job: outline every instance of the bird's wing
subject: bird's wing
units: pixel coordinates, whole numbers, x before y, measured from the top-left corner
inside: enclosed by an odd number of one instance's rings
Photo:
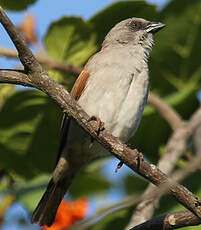
[[[84,68],[77,79],[70,93],[72,97],[76,100],[78,100],[80,97],[85,87],[90,76],[90,75],[86,70],[86,68]],[[58,152],[56,164],[57,164],[59,159],[66,144],[69,127],[71,119],[65,114],[64,114],[61,125],[61,135],[60,133],[61,138]]]
[[[86,71],[86,67],[80,74],[75,83],[71,91],[71,96],[76,100],[78,100],[80,97],[85,87],[90,76],[90,74]]]

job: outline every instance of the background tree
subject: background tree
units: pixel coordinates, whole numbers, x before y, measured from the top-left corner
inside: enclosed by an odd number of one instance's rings
[[[112,26],[121,20],[130,17],[141,17],[151,20],[160,21],[168,25],[166,29],[157,35],[155,46],[151,55],[150,65],[151,85],[151,91],[163,99],[162,103],[168,104],[176,115],[168,120],[167,114],[170,114],[170,107],[165,115],[161,106],[157,102],[157,98],[152,97],[149,101],[151,105],[147,106],[139,129],[130,142],[130,146],[136,147],[145,154],[147,159],[155,164],[169,153],[169,162],[175,154],[173,153],[179,142],[173,142],[172,147],[170,142],[175,133],[185,129],[183,120],[189,120],[191,116],[199,107],[199,101],[197,95],[200,89],[200,79],[201,75],[200,62],[201,49],[199,43],[201,31],[201,4],[199,0],[191,2],[187,0],[179,1],[171,1],[159,11],[155,6],[143,1],[130,1],[116,2],[102,10],[86,21],[77,17],[63,17],[57,21],[52,22],[44,38],[42,52],[35,33],[33,16],[28,15],[23,23],[18,27],[29,45],[33,45],[39,60],[48,71],[50,76],[70,90],[76,77],[89,57],[99,49],[105,35]],[[59,130],[62,114],[57,105],[43,93],[30,89],[20,89],[11,85],[4,85],[0,84],[0,162],[1,176],[0,185],[2,201],[0,208],[1,219],[2,219],[7,206],[14,201],[19,201],[31,212],[40,198],[54,166],[59,139]],[[135,208],[132,202],[134,194],[142,194],[149,183],[130,172],[123,176],[119,173],[111,180],[104,176],[102,169],[109,159],[97,159],[84,169],[82,173],[75,180],[70,190],[70,199],[78,199],[83,196],[90,200],[94,197],[99,198],[113,189],[124,191],[125,200],[97,213],[97,217],[101,212],[101,217],[108,213],[103,219],[94,225],[86,221],[81,223],[84,228],[89,225],[91,229],[123,229],[127,226]],[[186,168],[193,157],[200,152],[199,143],[200,134],[197,130],[197,124],[190,136],[180,135],[180,139],[185,140],[185,146],[172,163],[172,168],[168,171],[166,165],[163,169],[169,173],[178,168]],[[165,196],[161,200],[156,212],[152,206],[152,211],[157,216],[162,214],[182,210],[182,206],[169,196]],[[200,182],[200,172],[198,170],[184,180],[184,185],[199,196],[201,191]],[[2,1],[0,5],[9,10],[22,10],[37,1],[19,1],[16,5],[11,1]],[[8,57],[16,57],[17,53],[13,50],[7,50],[1,46],[0,55]],[[108,171],[113,174],[115,166]],[[131,227],[136,222],[131,221]],[[192,135],[196,141],[192,142]],[[189,227],[186,229],[193,229],[196,227]],[[142,217],[142,209],[139,213]]]

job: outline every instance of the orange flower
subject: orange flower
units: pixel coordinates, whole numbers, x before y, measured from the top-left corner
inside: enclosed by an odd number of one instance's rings
[[[54,222],[51,227],[43,226],[42,225],[42,229],[45,230],[60,230],[65,229],[70,226],[77,221],[81,220],[82,219],[86,216],[88,208],[88,205],[87,200],[82,198],[82,199],[77,200],[72,202],[65,200],[62,201],[58,209],[56,217]]]

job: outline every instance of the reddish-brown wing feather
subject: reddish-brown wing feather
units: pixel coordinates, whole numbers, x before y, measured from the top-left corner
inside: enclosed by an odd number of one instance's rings
[[[90,76],[90,75],[86,70],[86,68],[84,68],[77,79],[71,91],[71,96],[76,100],[78,100],[80,97],[82,93],[82,92],[84,89]]]

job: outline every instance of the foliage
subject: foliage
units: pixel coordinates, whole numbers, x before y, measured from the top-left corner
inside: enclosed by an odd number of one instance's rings
[[[1,167],[2,167],[24,178],[31,178],[42,172],[50,172],[54,166],[55,158],[56,158],[55,154],[58,144],[59,128],[59,124],[62,116],[58,108],[49,98],[39,91],[33,90],[26,90],[24,91],[17,91],[10,97],[6,101],[0,113],[0,127],[1,125],[0,134],[0,150],[5,154],[0,154]],[[48,164],[44,163],[48,158]],[[52,126],[53,122],[58,125]],[[54,121],[58,120],[58,122]]]
[[[158,11],[155,6],[142,1],[128,1],[116,2],[102,10],[87,21],[76,17],[64,17],[51,24],[44,38],[44,43],[47,54],[56,60],[70,63],[76,66],[81,66],[85,64],[89,57],[99,49],[105,35],[114,24],[123,19],[135,16],[166,23],[167,27],[156,36],[150,62],[151,90],[159,95],[170,105],[175,108],[184,119],[188,119],[198,106],[196,94],[201,85],[201,70],[200,66],[201,54],[200,38],[201,34],[201,2],[197,0],[191,1],[187,0],[177,1],[172,0],[162,9]],[[12,93],[5,97],[4,91],[0,88],[0,105],[3,100],[3,105],[0,109],[0,153],[0,165],[17,184],[13,192],[18,200],[24,203],[32,211],[37,201],[40,197],[49,177],[45,175],[53,171],[59,139],[59,128],[62,115],[58,107],[44,94],[35,90],[26,89],[22,91],[12,89]],[[153,108],[147,106],[140,126],[135,136],[130,140],[130,145],[144,152],[149,160],[156,163],[171,133],[170,127],[156,112]],[[99,160],[92,174],[89,170],[90,165],[78,176],[70,191],[72,197],[77,198],[83,195],[87,197],[108,191],[112,185],[109,181],[101,175],[101,169],[104,162]],[[119,229],[120,222],[126,224],[122,220],[128,219],[131,212],[124,210],[110,215],[93,228],[94,229]],[[144,191],[146,183],[134,175],[128,175],[123,183],[126,194]],[[1,5],[7,9],[18,10],[24,9],[30,4],[36,2],[33,0],[22,0],[15,4],[11,4],[12,0],[2,0]],[[69,90],[72,85],[72,76],[59,73],[55,71],[50,71],[51,76],[63,83]],[[173,202],[169,202],[169,198],[164,198],[161,202],[161,208],[158,213],[182,209]],[[195,184],[195,175],[188,180],[188,185],[196,194],[201,194],[200,183]]]
[[[4,9],[11,10],[24,10],[30,5],[36,2],[36,0],[20,0],[16,1],[10,0],[1,0],[1,5]]]

